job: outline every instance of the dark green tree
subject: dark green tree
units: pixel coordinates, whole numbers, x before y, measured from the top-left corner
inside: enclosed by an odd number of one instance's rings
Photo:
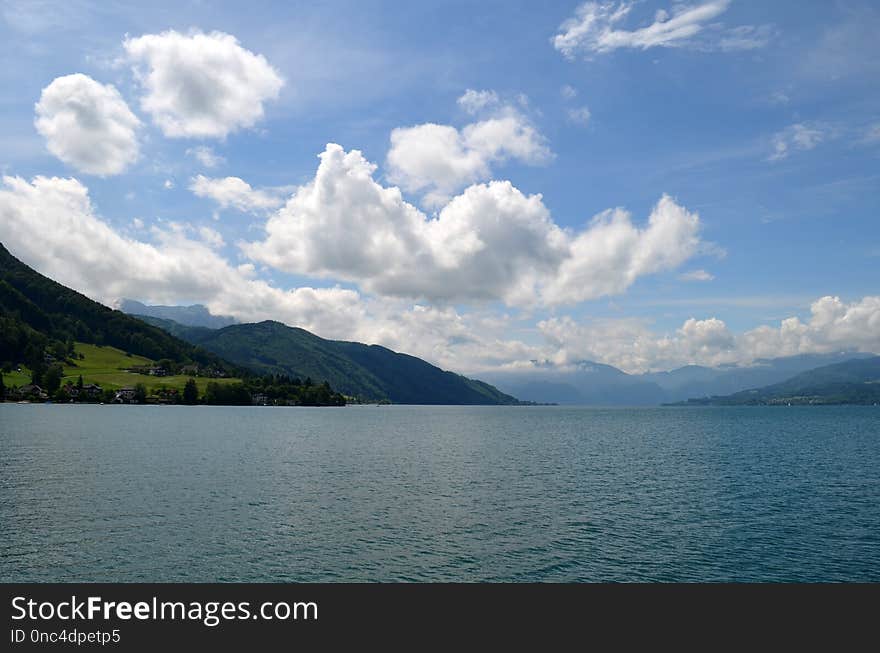
[[[251,395],[244,383],[222,384],[214,382],[209,382],[206,387],[205,398],[205,403],[209,405],[251,405]]]
[[[49,348],[49,352],[56,360],[61,361],[66,360],[68,353],[68,346],[66,342],[54,341]]]
[[[0,374],[0,400],[1,400],[5,399],[6,395],[6,388],[3,380],[3,376],[4,375]]]
[[[143,383],[139,383],[134,386],[134,401],[137,403],[146,403],[147,394],[146,387]]]
[[[195,405],[198,401],[198,388],[194,378],[189,378],[184,387],[182,400],[185,405]]]
[[[52,364],[43,375],[44,389],[50,396],[55,394],[60,387],[63,376],[63,368],[58,364]]]

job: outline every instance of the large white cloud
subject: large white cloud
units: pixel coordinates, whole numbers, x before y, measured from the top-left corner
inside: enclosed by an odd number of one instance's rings
[[[664,195],[643,228],[636,227],[627,212],[618,209],[597,216],[582,232],[571,233],[555,225],[540,195],[526,196],[507,181],[473,185],[449,202],[433,220],[404,200],[399,189],[383,187],[372,178],[375,168],[356,149],[346,153],[340,145],[328,144],[313,181],[299,188],[285,206],[267,221],[265,240],[243,246],[250,257],[288,272],[352,281],[373,294],[444,301],[478,301],[501,300],[512,306],[573,303],[623,291],[640,276],[674,268],[700,251],[699,218]]]
[[[84,173],[106,176],[119,174],[139,158],[139,147],[137,133],[140,123],[114,86],[102,84],[83,74],[74,74],[56,78],[42,90],[40,100],[35,106],[35,128],[45,138],[48,150],[65,163]]]
[[[284,202],[280,197],[266,190],[255,189],[239,177],[210,178],[203,175],[199,175],[192,179],[189,189],[197,196],[213,199],[223,208],[233,207],[244,212],[260,211],[280,207]]]
[[[743,25],[724,30],[712,22],[728,9],[731,0],[711,0],[696,4],[676,4],[671,11],[658,10],[649,25],[631,30],[623,28],[622,24],[630,14],[636,3],[629,0],[618,1],[585,2],[577,8],[574,15],[560,26],[560,32],[551,39],[554,47],[567,58],[572,59],[581,54],[586,55],[607,53],[620,48],[645,49],[656,47],[692,47],[700,49],[716,49],[725,51],[754,49],[765,46],[772,33],[770,26]],[[707,37],[706,32],[711,32],[711,38]]]
[[[553,158],[544,138],[525,116],[511,106],[507,105],[495,110],[487,118],[467,125],[460,130],[452,126],[430,123],[394,129],[390,137],[391,146],[387,155],[387,178],[402,187],[405,192],[423,194],[423,204],[427,207],[436,208],[448,202],[452,194],[469,184],[487,179],[491,176],[492,166],[508,160],[515,160],[531,165],[541,165]],[[489,90],[479,92],[469,89],[459,100],[459,104],[470,113],[477,113],[498,103],[497,95]]]
[[[641,229],[634,225],[629,213],[621,209],[608,210],[592,219],[587,228],[571,240],[570,255],[563,261],[556,276],[547,285],[544,298],[548,304],[570,304],[605,295],[619,294],[628,288],[638,277],[675,268],[699,252],[703,245],[699,237],[700,224],[698,215],[686,210],[665,194],[650,213],[647,227]]]
[[[264,115],[264,102],[277,98],[284,82],[279,73],[260,55],[243,48],[234,36],[220,32],[183,34],[171,30],[158,34],[149,34],[125,40],[124,47],[144,91],[140,104],[167,137],[223,138],[229,133],[255,125]]]

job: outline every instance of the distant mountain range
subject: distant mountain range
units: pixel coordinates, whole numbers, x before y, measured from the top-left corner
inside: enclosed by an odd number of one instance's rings
[[[659,405],[669,396],[658,384],[624,372],[612,366],[586,361],[582,361],[566,371],[550,365],[536,367],[533,371],[512,373],[492,372],[482,375],[486,380],[506,392],[526,400],[545,403],[550,402],[572,405]]]
[[[688,405],[734,405],[799,404],[880,404],[880,356],[863,359],[855,359],[821,367],[800,373],[785,381],[759,388],[745,390],[730,395],[696,399],[691,399],[682,403]]]
[[[874,354],[853,352],[809,354],[771,359],[761,359],[748,366],[727,366],[714,368],[692,365],[665,372],[631,375],[611,366],[584,361],[563,370],[551,365],[538,366],[527,372],[488,373],[481,376],[501,390],[528,401],[581,405],[656,405],[681,401],[688,399],[725,395],[782,382],[802,372],[846,360],[870,358]]]
[[[239,322],[231,317],[214,315],[203,305],[198,304],[187,306],[175,306],[147,305],[131,299],[122,299],[119,304],[119,310],[131,315],[149,316],[173,321],[183,325],[219,329]]]
[[[237,324],[218,329],[185,326],[172,321],[148,316],[139,316],[143,320],[235,363],[260,373],[280,374],[329,382],[333,388],[347,395],[369,400],[383,400],[405,404],[511,405],[521,403],[514,397],[503,393],[486,383],[443,370],[418,358],[375,345],[323,339],[301,328],[290,327],[274,321],[246,324]]]

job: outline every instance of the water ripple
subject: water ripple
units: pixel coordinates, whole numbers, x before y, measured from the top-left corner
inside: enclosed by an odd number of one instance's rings
[[[660,581],[880,581],[880,415],[874,407],[635,409],[428,407],[313,409],[72,406],[22,406],[0,404],[0,581],[401,581]]]

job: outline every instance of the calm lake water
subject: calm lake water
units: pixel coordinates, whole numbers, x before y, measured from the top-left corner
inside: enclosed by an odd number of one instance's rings
[[[13,405],[0,405],[0,581],[880,581],[880,407],[777,407],[614,409],[551,407],[347,407],[342,409]]]

